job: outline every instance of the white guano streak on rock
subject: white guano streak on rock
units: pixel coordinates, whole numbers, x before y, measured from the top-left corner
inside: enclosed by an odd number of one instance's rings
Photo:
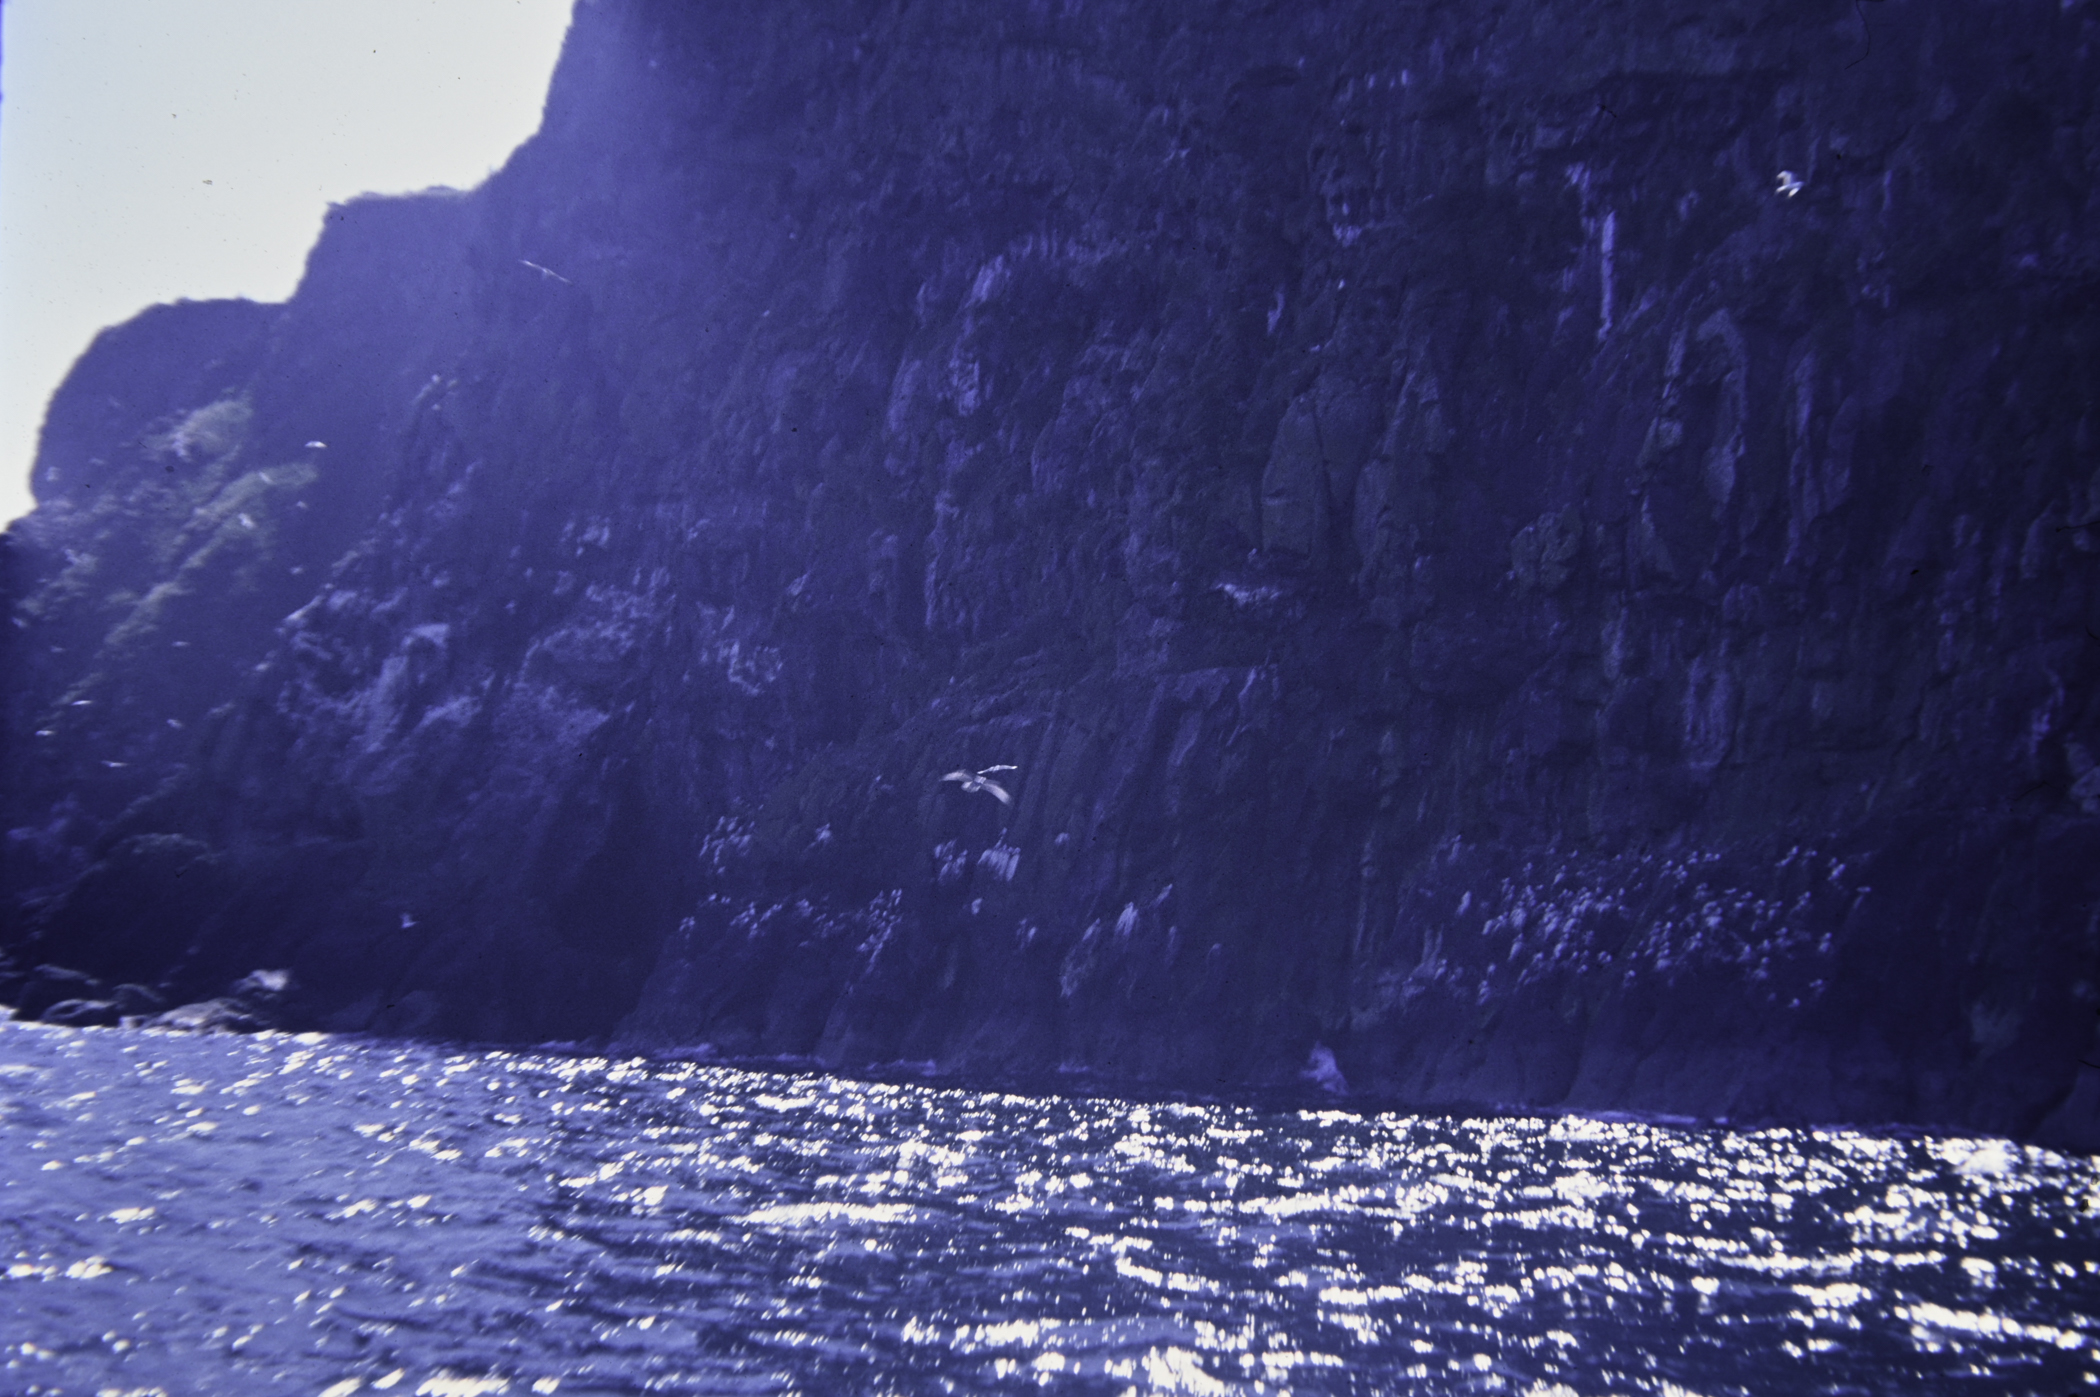
[[[1602,222],[1600,235],[1601,257],[1601,315],[1598,338],[1600,344],[1609,336],[1613,325],[1615,234],[1616,218],[1614,211],[1607,211]]]

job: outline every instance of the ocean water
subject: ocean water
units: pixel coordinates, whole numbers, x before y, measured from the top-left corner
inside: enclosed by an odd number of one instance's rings
[[[615,1060],[313,1035],[197,1036],[0,1023],[0,1391],[9,1394],[406,1394],[1173,1392],[1632,1394],[2063,1393],[2100,1391],[2100,1171],[2095,1162],[1993,1140],[1796,1129],[1734,1130],[1567,1117],[1465,1118],[989,1093],[657,1060]]]

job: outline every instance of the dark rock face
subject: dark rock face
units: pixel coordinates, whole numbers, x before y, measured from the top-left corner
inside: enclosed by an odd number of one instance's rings
[[[9,534],[7,868],[19,955],[194,996],[257,963],[294,967],[301,1023],[509,1039],[588,1038],[1027,1075],[1066,1066],[1196,1088],[1319,1077],[1397,1099],[1937,1122],[2100,1143],[2100,922],[2100,460],[2093,449],[2100,368],[2100,14],[2090,5],[1311,6],[1195,14],[1131,4],[711,7],[609,0],[580,7],[540,134],[482,189],[337,209],[290,304],[165,306],[99,339],[54,402],[38,469],[39,511]],[[1012,809],[941,774],[1011,762]]]

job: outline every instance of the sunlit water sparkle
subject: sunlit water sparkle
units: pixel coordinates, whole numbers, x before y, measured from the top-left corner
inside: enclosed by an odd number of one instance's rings
[[[41,1395],[643,1393],[1244,1392],[1611,1394],[1982,1393],[2100,1392],[2100,1166],[2003,1141],[1823,1130],[1724,1130],[1576,1118],[1453,1118],[989,1093],[651,1060],[613,1060],[320,1036],[212,1037],[0,1023],[1,1392]]]

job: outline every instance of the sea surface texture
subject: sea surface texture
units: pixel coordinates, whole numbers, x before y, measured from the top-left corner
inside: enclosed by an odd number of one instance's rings
[[[3,1390],[10,1394],[327,1394],[1163,1392],[1694,1394],[2083,1392],[2100,1382],[2100,1172],[2093,1161],[1995,1140],[1844,1130],[1681,1128],[1621,1119],[1463,1118],[995,1093],[645,1059],[617,1060],[313,1035],[230,1038],[0,1024]]]

